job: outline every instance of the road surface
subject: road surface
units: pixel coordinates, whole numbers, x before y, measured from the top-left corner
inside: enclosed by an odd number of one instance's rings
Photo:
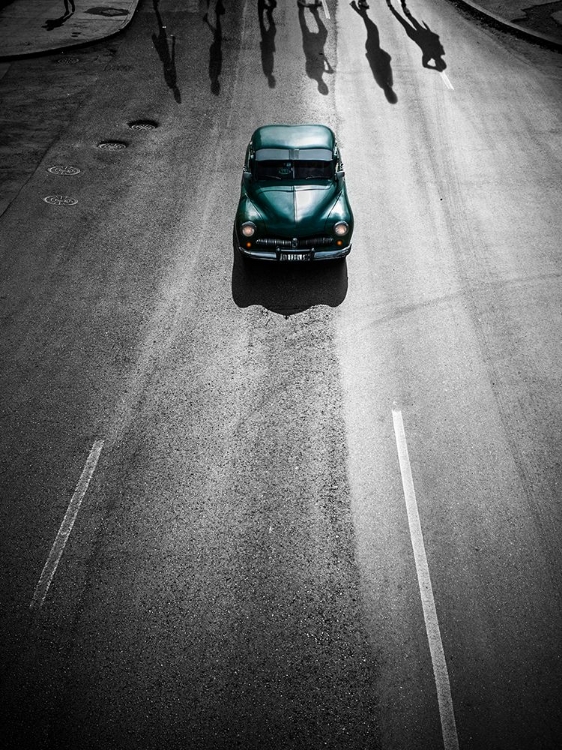
[[[124,35],[69,53],[17,61],[3,68],[0,88],[6,107],[0,226],[2,326],[2,671],[9,746],[57,749],[116,748],[555,748],[561,743],[561,383],[561,57],[488,29],[443,0],[375,5],[366,11],[332,0],[313,10],[288,3],[144,1]],[[356,223],[353,251],[343,266],[243,268],[231,243],[244,151],[253,129],[269,122],[324,122],[338,134]]]

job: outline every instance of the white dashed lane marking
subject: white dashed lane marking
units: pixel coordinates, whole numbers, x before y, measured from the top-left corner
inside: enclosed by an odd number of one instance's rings
[[[86,493],[99,459],[104,442],[103,440],[96,440],[93,445],[71,500],[48,557],[37,585],[29,609],[41,609],[56,571],[77,516],[83,499]]]
[[[446,87],[450,90],[454,90],[454,88],[445,72],[441,70],[440,76],[441,74],[442,79],[444,82]]]
[[[394,404],[392,409],[393,421],[409,526],[426,629],[435,679],[444,745],[445,750],[458,750],[459,745],[448,673],[435,604],[419,515],[401,410]]]

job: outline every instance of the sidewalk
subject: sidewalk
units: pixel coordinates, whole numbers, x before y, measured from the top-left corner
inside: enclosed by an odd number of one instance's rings
[[[512,22],[518,22],[522,25],[543,33],[556,33],[558,29],[562,35],[562,0],[557,3],[553,0],[473,0],[478,4],[490,12]],[[540,18],[544,14],[547,18],[546,22],[541,22]]]
[[[0,59],[65,49],[74,46],[96,41],[120,32],[132,19],[139,0],[0,0]]]
[[[469,10],[490,23],[500,28],[508,29],[519,35],[555,49],[562,51],[562,0],[451,0],[458,6]]]
[[[132,20],[139,0],[0,0],[0,59],[8,59],[25,55],[61,50],[96,41],[120,32]],[[562,51],[562,0],[555,2],[551,0],[453,0],[457,5],[470,9],[490,22]],[[409,0],[413,6],[416,0]]]

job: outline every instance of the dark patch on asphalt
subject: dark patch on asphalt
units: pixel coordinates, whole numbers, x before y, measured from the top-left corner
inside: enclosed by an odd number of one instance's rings
[[[88,9],[84,12],[94,15],[97,15],[109,17],[125,16],[129,14],[128,10],[120,8],[106,7],[98,7],[100,6]]]
[[[562,35],[562,26],[551,16],[555,13],[562,12],[562,0],[541,5],[538,5],[523,9],[524,16],[511,19],[511,21],[529,28],[535,31],[549,35]]]

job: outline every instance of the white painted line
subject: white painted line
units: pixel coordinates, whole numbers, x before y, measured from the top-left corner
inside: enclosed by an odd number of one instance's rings
[[[402,414],[394,403],[392,411],[393,421],[411,538],[427,634],[435,679],[444,745],[445,750],[458,750],[459,745],[448,673],[436,610],[418,510],[406,439]]]
[[[454,90],[454,88],[445,72],[441,70],[440,74],[447,88],[451,90]]]
[[[39,609],[43,604],[71,532],[78,513],[99,459],[104,442],[103,440],[96,440],[93,445],[75,490],[48,557],[37,585],[29,609]]]
[[[330,20],[330,15],[326,1],[327,0],[321,0],[322,4],[326,19]]]

